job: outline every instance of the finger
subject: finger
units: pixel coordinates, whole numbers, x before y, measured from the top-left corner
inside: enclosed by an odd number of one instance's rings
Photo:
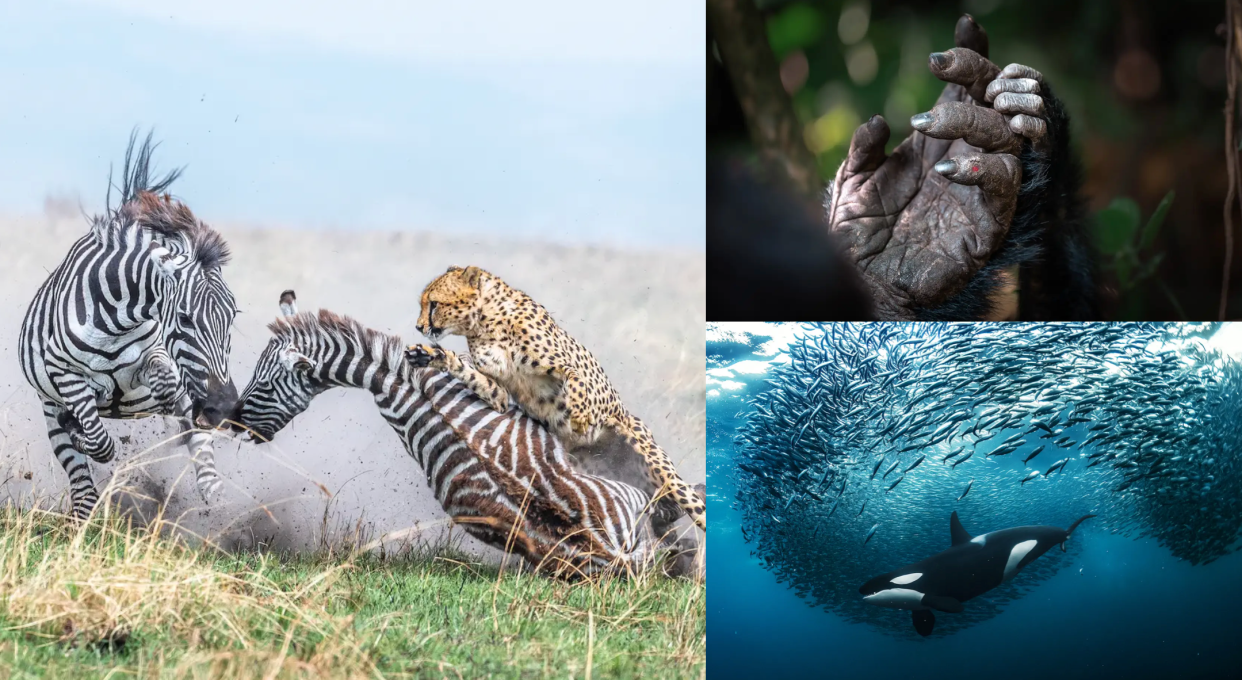
[[[1033,141],[1040,139],[1046,132],[1046,124],[1043,119],[1023,114],[1020,114],[1012,117],[1009,121],[1010,130],[1015,133]]]
[[[951,181],[960,184],[980,187],[988,194],[1004,197],[1016,196],[1021,186],[1021,165],[1017,158],[1010,154],[967,154],[938,162],[934,167],[936,171]]]
[[[999,78],[990,82],[986,87],[985,100],[992,103],[999,94],[1006,92],[1028,94],[1037,94],[1041,92],[1039,81],[1035,79],[1025,78],[1010,79],[1006,78]]]
[[[1032,116],[1042,116],[1044,112],[1044,102],[1042,96],[1035,94],[1026,94],[1007,92],[1003,92],[996,96],[993,105],[995,110],[1005,114],[1026,114]]]
[[[971,50],[986,58],[988,54],[989,45],[986,31],[976,23],[971,14],[964,14],[957,22],[955,30],[955,46]]]
[[[847,171],[854,173],[875,171],[885,159],[885,148],[890,136],[890,130],[882,116],[874,115],[865,123],[857,128],[853,136],[847,158],[846,165]]]
[[[1040,72],[1030,67],[1014,63],[1008,65],[1003,69],[998,77],[1002,78],[1015,79],[1022,78],[1035,80],[1042,83],[1044,78]]]
[[[943,52],[932,53],[929,58],[929,69],[939,79],[961,85],[967,89],[968,95],[982,102],[988,84],[996,78],[1000,69],[985,57],[969,49],[959,47]]]
[[[926,113],[918,114],[911,118],[912,127],[928,136],[939,139],[964,139],[968,144],[990,151],[1007,151],[1017,148],[1021,143],[1011,130],[1004,115],[992,109],[961,102],[942,102]]]

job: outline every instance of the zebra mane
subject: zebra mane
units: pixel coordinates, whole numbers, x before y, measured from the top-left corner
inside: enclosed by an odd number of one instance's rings
[[[227,243],[220,234],[197,219],[185,204],[167,194],[160,196],[150,191],[142,191],[133,199],[123,205],[119,211],[123,219],[137,224],[167,238],[183,238],[188,242],[196,259],[203,268],[209,270],[218,269],[228,263],[231,253]]]
[[[302,312],[298,314],[279,318],[268,325],[269,330],[279,338],[286,339],[294,342],[307,335],[320,338],[339,338],[361,346],[369,347],[374,356],[386,359],[391,367],[404,365],[404,344],[400,338],[371,329],[349,316],[339,315],[328,310],[321,309],[317,312]]]
[[[197,219],[185,204],[171,196],[167,191],[173,182],[180,177],[183,168],[176,168],[159,177],[152,175],[152,154],[159,144],[153,142],[153,134],[149,131],[138,147],[138,131],[136,127],[131,133],[123,164],[119,208],[111,209],[112,180],[110,175],[106,208],[107,218],[95,217],[91,229],[105,238],[116,230],[133,223],[166,238],[185,239],[203,269],[218,269],[228,263],[231,255],[228,245],[220,234]]]
[[[122,171],[123,184],[119,188],[121,192],[120,202],[122,206],[138,198],[139,194],[148,192],[154,194],[164,193],[176,179],[180,178],[183,168],[174,168],[161,178],[155,179],[151,176],[151,165],[152,155],[159,143],[153,143],[153,130],[149,131],[135,155],[135,144],[137,140],[138,130],[136,126],[131,132],[125,155]],[[112,187],[110,177],[109,200]]]

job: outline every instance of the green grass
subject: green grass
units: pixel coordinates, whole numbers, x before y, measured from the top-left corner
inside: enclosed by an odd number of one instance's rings
[[[706,673],[705,583],[645,574],[632,579],[602,578],[568,583],[533,574],[501,571],[444,548],[400,558],[382,559],[368,555],[298,557],[267,554],[225,554],[210,548],[192,548],[147,529],[132,529],[119,521],[95,520],[84,526],[51,514],[0,509],[0,677],[27,678],[221,677],[270,678],[355,677],[701,677]]]

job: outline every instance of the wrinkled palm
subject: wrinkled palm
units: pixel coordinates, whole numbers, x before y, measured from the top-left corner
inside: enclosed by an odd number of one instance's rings
[[[870,290],[878,317],[884,319],[914,319],[919,309],[937,306],[962,289],[1004,241],[1013,217],[1022,176],[1018,155],[1024,143],[1039,142],[1046,132],[1038,71],[1015,64],[1001,70],[987,60],[987,34],[967,15],[957,24],[957,48],[930,56],[930,70],[948,83],[933,110],[911,118],[915,131],[888,156],[883,153],[890,134],[884,119],[877,115],[856,130],[848,155],[831,186],[826,206],[829,228],[844,240]]]

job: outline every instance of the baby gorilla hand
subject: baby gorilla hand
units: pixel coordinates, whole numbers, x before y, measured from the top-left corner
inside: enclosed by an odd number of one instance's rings
[[[1014,217],[1023,171],[1018,156],[1026,139],[1038,139],[1043,133],[1040,103],[1022,96],[1038,93],[1038,72],[1014,64],[1003,71],[987,59],[987,34],[967,15],[958,22],[955,49],[931,55],[930,68],[934,75],[948,82],[934,109],[910,119],[916,131],[886,157],[883,150],[890,134],[886,122],[877,115],[855,131],[848,155],[830,189],[827,205],[829,227],[845,239],[871,293],[877,316],[883,319],[915,319],[923,309],[937,307],[962,289],[1002,244]],[[989,90],[994,87],[993,100],[1005,94],[998,109],[987,106]]]
[[[1001,71],[998,77],[986,86],[985,100],[993,105],[995,110],[1006,115],[1009,127],[1015,133],[1039,144],[1043,141],[1048,128],[1045,119],[1045,104],[1041,89],[1044,77],[1037,70],[1018,64],[1010,64]]]

